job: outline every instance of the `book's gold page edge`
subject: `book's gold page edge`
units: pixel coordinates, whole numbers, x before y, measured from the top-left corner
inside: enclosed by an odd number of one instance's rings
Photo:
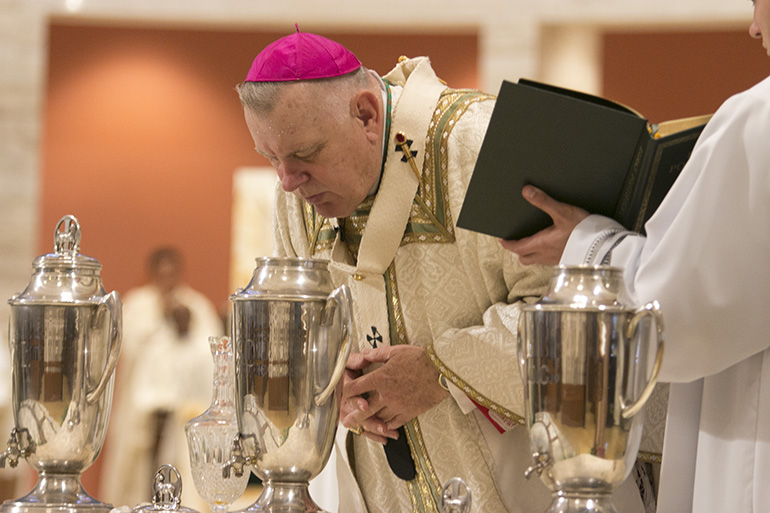
[[[705,124],[709,121],[713,114],[707,114],[709,115],[704,115],[685,118],[663,122],[656,125],[657,129],[653,133],[654,138],[661,138],[687,129]]]

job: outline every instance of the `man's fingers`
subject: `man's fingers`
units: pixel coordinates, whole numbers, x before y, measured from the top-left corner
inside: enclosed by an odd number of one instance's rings
[[[365,349],[361,354],[364,359],[369,363],[384,363],[388,361],[391,357],[391,348],[394,346],[388,346],[384,347],[370,349]]]
[[[533,235],[515,240],[510,240],[498,239],[502,247],[510,251],[515,253],[521,257],[532,254],[538,251],[539,246],[542,244],[542,240],[552,231],[552,227],[548,227]]]
[[[532,185],[525,185],[522,190],[522,195],[529,203],[546,212],[548,212],[549,208],[553,206],[554,200],[542,190]]]
[[[364,436],[384,446],[387,442],[387,438],[382,436],[380,436],[370,431],[364,429],[360,436]]]
[[[361,396],[367,393],[376,391],[375,389],[371,373],[365,374],[359,377],[345,382],[343,386],[343,397]]]
[[[518,240],[513,240],[497,239],[503,248],[507,250],[515,253],[521,256],[526,250],[527,242],[527,238]]]
[[[377,417],[370,417],[362,419],[354,415],[349,415],[340,421],[347,428],[361,427],[361,434],[379,443],[384,444],[388,438],[394,439],[398,439],[398,432],[394,429],[389,429],[385,423]]]
[[[347,369],[354,370],[362,370],[370,365],[370,361],[367,360],[362,353],[356,352],[351,352],[349,355],[346,366]]]

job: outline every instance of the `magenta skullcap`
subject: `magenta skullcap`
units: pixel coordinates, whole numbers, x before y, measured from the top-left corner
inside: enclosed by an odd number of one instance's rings
[[[251,82],[293,81],[336,77],[349,73],[361,67],[361,63],[354,54],[340,44],[321,36],[310,33],[301,33],[297,27],[297,32],[277,40],[266,47],[257,55],[244,81]]]

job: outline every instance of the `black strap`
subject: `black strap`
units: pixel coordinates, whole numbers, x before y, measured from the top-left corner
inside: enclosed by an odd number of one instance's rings
[[[399,436],[397,440],[389,439],[384,447],[385,452],[389,466],[396,476],[405,481],[411,481],[416,475],[416,469],[414,464],[406,437],[406,433],[403,426],[398,429]]]

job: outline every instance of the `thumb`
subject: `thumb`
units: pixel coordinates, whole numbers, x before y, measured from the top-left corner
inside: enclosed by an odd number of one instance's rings
[[[372,349],[365,349],[362,354],[367,361],[371,363],[384,363],[388,361],[391,357],[391,349],[390,345],[385,347],[380,347]]]
[[[522,190],[522,195],[524,199],[547,214],[552,220],[555,226],[562,226],[567,225],[573,227],[589,214],[581,208],[555,200],[542,190],[532,185],[526,185]]]
[[[559,203],[542,190],[532,185],[525,185],[522,190],[522,195],[526,201],[543,211],[550,216],[555,213]]]

